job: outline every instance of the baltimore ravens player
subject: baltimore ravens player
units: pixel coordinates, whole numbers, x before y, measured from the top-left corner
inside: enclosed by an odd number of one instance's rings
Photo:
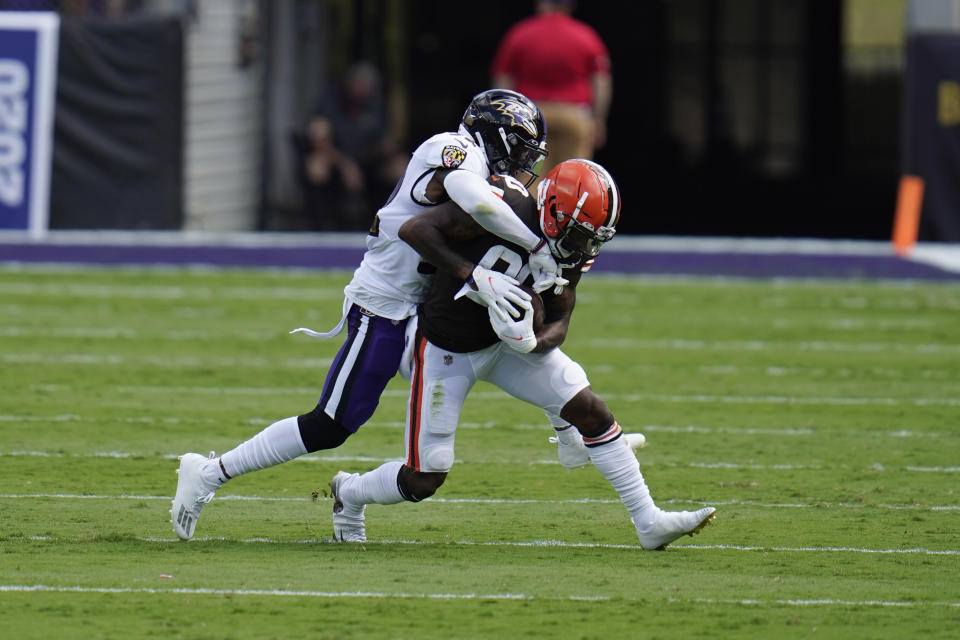
[[[619,192],[611,176],[603,167],[587,160],[570,160],[557,165],[543,180],[535,202],[520,183],[510,177],[492,176],[491,183],[527,225],[547,238],[569,284],[561,290],[543,293],[545,316],[541,329],[534,331],[531,310],[518,319],[503,318],[468,302],[454,299],[475,264],[499,269],[522,283],[531,279],[523,248],[487,233],[452,203],[405,222],[399,234],[439,269],[418,312],[419,326],[412,351],[412,382],[406,426],[406,462],[389,462],[363,475],[338,472],[330,484],[334,498],[334,534],[339,541],[366,540],[364,508],[367,503],[388,504],[419,501],[434,494],[454,463],[454,439],[462,406],[476,380],[491,382],[513,396],[543,409],[556,426],[571,424],[581,433],[591,463],[608,479],[627,508],[643,549],[661,549],[686,533],[692,535],[714,518],[715,509],[709,506],[695,511],[669,512],[659,509],[652,499],[632,449],[604,401],[593,392],[583,368],[558,348],[565,338],[574,307],[577,282],[605,242],[613,237],[620,212]]]
[[[466,212],[480,227],[523,251],[535,276],[535,290],[561,287],[566,283],[545,241],[520,221],[509,206],[489,190],[486,178],[493,172],[526,176],[529,184],[546,154],[546,126],[538,107],[521,93],[495,88],[476,95],[466,109],[457,132],[439,133],[416,148],[403,176],[387,203],[378,211],[367,239],[367,251],[346,289],[342,319],[334,330],[324,333],[299,328],[313,337],[333,337],[347,327],[347,338],[333,361],[316,407],[308,413],[279,420],[217,459],[190,452],[180,457],[178,486],[171,511],[173,530],[182,539],[192,538],[200,511],[222,484],[233,477],[288,461],[306,453],[338,447],[372,416],[387,383],[397,372],[405,342],[405,329],[428,285],[429,275],[416,251],[398,237],[399,228],[407,220],[427,212],[448,200]],[[471,270],[469,298],[489,308],[504,322],[530,299],[513,278],[479,265]]]

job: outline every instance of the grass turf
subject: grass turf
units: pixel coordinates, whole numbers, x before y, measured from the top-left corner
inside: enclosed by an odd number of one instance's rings
[[[405,384],[394,379],[371,423],[342,447],[234,480],[204,510],[195,541],[177,542],[167,521],[177,453],[228,449],[273,421],[311,409],[338,343],[287,335],[294,326],[328,327],[336,323],[347,273],[255,270],[0,268],[0,545],[0,628],[14,638],[189,638],[772,637],[954,637],[960,618],[957,469],[960,362],[960,287],[926,283],[764,281],[586,276],[565,350],[582,364],[625,428],[645,432],[650,445],[638,455],[655,499],[667,509],[717,505],[717,523],[661,553],[642,552],[617,496],[592,468],[567,473],[557,463],[542,414],[483,383],[470,395],[457,436],[457,463],[436,499],[420,504],[368,508],[368,544],[343,546],[330,541],[330,501],[309,499],[340,468],[359,472],[401,455]]]

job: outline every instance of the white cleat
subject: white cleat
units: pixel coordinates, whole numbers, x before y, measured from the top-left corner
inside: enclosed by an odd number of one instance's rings
[[[204,482],[201,475],[201,468],[207,460],[215,457],[214,452],[210,452],[209,459],[195,453],[188,453],[179,457],[178,480],[176,493],[171,511],[171,520],[174,531],[181,540],[190,540],[193,536],[199,515],[205,504],[209,503],[214,498],[214,492]]]
[[[586,465],[590,463],[588,451],[584,443],[581,435],[573,426],[564,431],[570,433],[565,436],[566,443],[557,436],[549,436],[549,442],[558,444],[558,455],[561,465],[569,471]],[[623,435],[631,449],[635,450],[646,447],[646,439],[643,433],[624,433]]]
[[[664,550],[666,546],[684,535],[693,535],[697,533],[715,518],[716,509],[712,507],[707,507],[694,511],[684,511],[676,512],[660,511],[657,516],[655,522],[648,528],[642,531],[637,526],[637,534],[642,547],[646,550]]]
[[[356,507],[348,503],[346,510],[342,494],[343,482],[359,477],[359,474],[349,474],[340,470],[330,482],[331,492],[334,501],[333,508],[333,526],[335,539],[340,542],[366,542],[365,529],[365,518],[364,513],[365,505],[360,507],[358,516]]]

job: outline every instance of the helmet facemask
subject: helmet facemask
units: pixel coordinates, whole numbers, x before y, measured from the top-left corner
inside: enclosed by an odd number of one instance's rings
[[[525,173],[528,177],[524,182],[524,187],[529,187],[538,176],[548,152],[544,141],[538,144],[533,140],[527,140],[514,133],[506,133],[503,127],[499,127],[498,131],[507,153],[506,163],[508,166],[504,169],[519,179],[519,173]]]
[[[571,219],[562,229],[561,234],[556,243],[558,250],[568,256],[577,254],[585,259],[596,257],[604,243],[612,239],[616,231],[613,227],[604,227],[594,230],[590,223],[581,224]]]

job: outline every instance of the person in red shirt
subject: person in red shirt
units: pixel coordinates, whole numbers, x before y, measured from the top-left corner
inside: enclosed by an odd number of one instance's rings
[[[608,50],[594,29],[570,15],[575,5],[574,0],[538,0],[536,14],[513,25],[500,42],[491,66],[494,86],[513,89],[527,96],[539,106],[547,124],[549,154],[539,175],[543,176],[562,161],[573,158],[592,159],[594,150],[603,147],[606,137],[606,120],[612,94],[612,83]]]

